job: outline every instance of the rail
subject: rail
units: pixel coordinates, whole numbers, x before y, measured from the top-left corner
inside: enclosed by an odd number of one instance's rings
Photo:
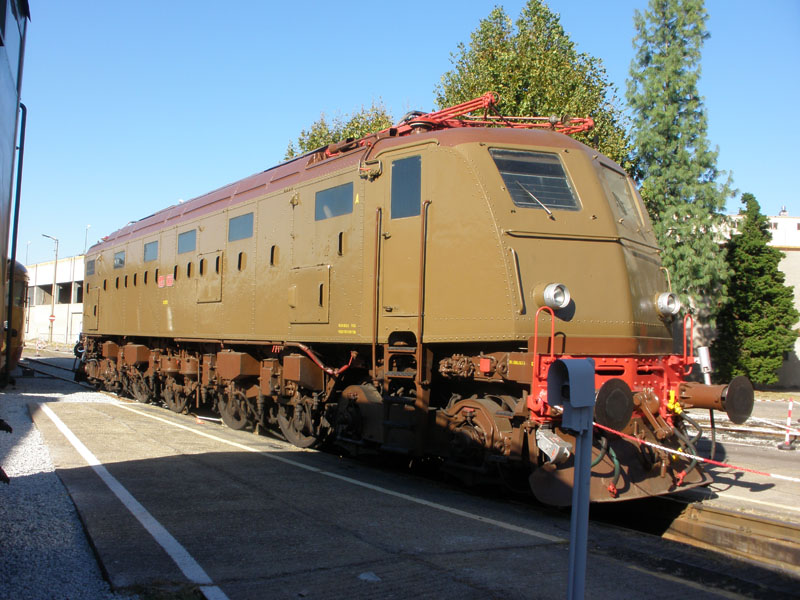
[[[735,555],[739,557],[773,566],[796,575],[800,575],[800,526],[758,515],[740,512],[698,503],[687,504],[683,511],[672,523],[663,536],[663,538],[718,552]]]

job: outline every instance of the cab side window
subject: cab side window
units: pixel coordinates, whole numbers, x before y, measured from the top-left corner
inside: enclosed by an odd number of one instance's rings
[[[421,156],[413,156],[396,160],[391,163],[391,218],[396,219],[420,215],[421,207]]]

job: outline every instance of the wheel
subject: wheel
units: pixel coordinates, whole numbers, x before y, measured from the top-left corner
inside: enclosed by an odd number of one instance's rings
[[[180,414],[185,414],[187,411],[188,397],[181,393],[177,392],[170,388],[165,388],[163,395],[164,402],[171,411]]]
[[[218,410],[224,424],[228,427],[235,430],[241,430],[247,427],[250,423],[247,417],[247,412],[246,401],[242,394],[236,392],[232,394],[224,394],[219,397],[217,404]]]
[[[317,439],[312,433],[312,427],[310,414],[304,404],[301,402],[295,405],[282,405],[279,409],[277,420],[280,430],[287,441],[300,448],[308,448],[313,446],[317,443]]]
[[[149,388],[143,377],[136,371],[123,375],[123,389],[126,395],[134,399],[140,403],[146,404],[151,402],[151,396]]]

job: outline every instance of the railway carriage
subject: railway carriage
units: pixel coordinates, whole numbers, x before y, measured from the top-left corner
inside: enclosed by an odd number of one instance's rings
[[[595,361],[596,421],[607,428],[596,433],[591,498],[599,502],[664,493],[709,481],[697,463],[642,444],[643,440],[692,449],[697,437],[683,409],[691,406],[726,409],[737,421],[747,418],[752,407],[752,387],[742,378],[722,387],[686,382],[686,374],[694,362],[691,346],[674,355],[671,328],[679,307],[667,279],[648,217],[632,181],[617,164],[565,134],[587,126],[587,122],[515,121],[489,115],[495,97],[490,95],[435,114],[412,113],[392,129],[325,147],[126,226],[91,248],[86,257],[83,372],[95,384],[182,412],[204,404],[215,408],[229,427],[275,427],[298,447],[332,443],[353,452],[387,452],[434,457],[448,470],[470,480],[525,475],[538,499],[553,504],[570,503],[573,436],[561,427],[559,408],[547,400],[547,371],[558,358],[590,357]],[[468,117],[480,108],[484,118]]]

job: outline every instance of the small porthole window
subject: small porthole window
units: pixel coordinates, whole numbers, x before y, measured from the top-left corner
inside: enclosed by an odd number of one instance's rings
[[[136,287],[137,285],[137,273],[134,273],[133,280],[133,286]]]
[[[246,259],[247,261],[246,253],[242,252],[238,253],[238,258],[237,267],[240,272],[244,270],[246,267]]]
[[[339,232],[338,237],[338,255],[342,256],[343,255],[344,247],[344,232]]]
[[[104,279],[103,284],[103,290],[106,291],[107,289],[107,280]]]
[[[177,281],[178,277],[178,267],[179,266],[175,265],[173,271],[173,281]]]
[[[88,294],[90,288],[90,284],[88,283],[86,283],[86,293]]]
[[[221,261],[221,257],[219,256],[216,257],[215,266],[215,270],[216,274],[219,274],[220,272],[221,264],[220,259]]]
[[[124,278],[124,287],[127,288],[128,286],[128,275],[125,275]]]
[[[95,304],[93,307],[93,316],[97,317],[97,307]]]
[[[199,275],[203,277],[205,270],[205,265],[206,259],[202,258],[204,259],[200,259],[199,266]]]
[[[279,254],[279,250],[277,245],[272,245],[270,252],[270,266],[275,266],[278,264]]]
[[[115,282],[115,288],[118,289],[119,289],[119,285],[120,281],[119,277],[116,277]]]
[[[319,286],[319,305],[320,307],[324,307],[324,284],[320,283]]]
[[[190,278],[192,273],[192,264],[190,261],[188,264],[187,262],[186,272],[187,278]]]
[[[148,271],[145,271],[144,273],[143,280],[143,284],[146,285],[147,285],[148,281]]]

